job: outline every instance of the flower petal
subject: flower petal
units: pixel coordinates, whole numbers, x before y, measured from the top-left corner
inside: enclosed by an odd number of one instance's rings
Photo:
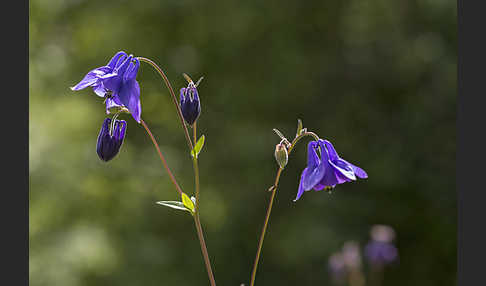
[[[319,183],[316,186],[318,186],[318,188],[323,187],[319,185],[333,187],[339,183],[339,182],[336,176],[335,172],[333,172],[329,164],[328,171],[326,171],[323,177]],[[313,188],[316,189],[315,187]]]
[[[135,64],[131,63],[130,63],[128,68],[124,75],[124,80],[126,81],[130,80],[134,80],[136,77],[139,69],[140,63],[138,59],[136,57],[135,60]]]
[[[83,89],[89,86],[93,86],[97,84],[100,76],[101,76],[107,73],[108,71],[106,66],[103,66],[90,71],[85,76],[79,83],[72,87],[71,86],[71,90],[75,91]]]
[[[351,166],[352,169],[356,176],[363,179],[368,177],[367,173],[362,169],[361,168],[356,166],[341,158],[339,159],[343,161],[348,165]]]
[[[361,168],[354,165],[350,163],[349,164],[353,169],[356,176],[363,179],[368,178],[368,176],[366,172],[362,169]]]
[[[185,96],[184,95],[186,91],[186,88],[181,88],[180,91],[180,104],[181,106],[184,100],[185,100]]]
[[[106,79],[117,76],[119,74],[115,73],[106,73],[108,74],[100,75],[99,78],[102,79]]]
[[[117,141],[118,145],[121,146],[124,140],[126,129],[126,121],[124,120],[116,120],[114,128],[115,130],[113,136]]]
[[[308,144],[307,158],[308,158],[307,162],[307,166],[313,168],[317,167],[320,163],[320,159],[316,151],[317,145],[318,147],[318,142],[316,141],[310,141]]]
[[[304,191],[307,191],[311,189],[321,180],[324,175],[325,170],[325,166],[319,158],[316,151],[317,141],[311,141],[308,145],[308,163],[306,175],[302,178]]]
[[[344,177],[350,180],[356,180],[355,174],[353,168],[344,160],[340,158],[335,161],[330,161],[329,163],[340,176],[337,177]]]
[[[331,161],[335,161],[335,160],[339,159],[339,157],[331,142],[327,140],[324,140],[320,139],[325,145],[328,150],[328,154]]]
[[[123,76],[127,70],[132,60],[133,56],[134,55],[130,55],[129,57],[124,60],[121,64],[117,66],[114,70],[118,75]]]
[[[317,184],[318,184],[323,177],[325,172],[325,164],[321,164],[313,169],[309,167],[307,167],[308,171],[306,172],[306,176],[302,178],[304,191],[307,191],[311,189]]]
[[[324,174],[322,178],[314,188],[316,190],[322,190],[325,186],[331,186],[332,187],[339,183],[334,170],[330,163],[329,153],[328,149],[325,148],[325,144],[324,140],[320,140],[318,141],[320,148],[321,146],[321,163],[323,166],[324,170]]]
[[[295,202],[296,201],[301,197],[304,192],[303,184],[304,178],[305,177],[308,170],[308,168],[305,168],[302,173],[299,185],[298,192],[296,197],[293,201]]]
[[[111,69],[114,69],[121,58],[123,59],[127,57],[127,54],[125,52],[121,51],[119,51],[119,52],[115,54],[108,64],[107,66],[111,67]]]
[[[118,95],[118,97],[121,102],[130,112],[135,120],[140,124],[141,117],[140,119],[141,114],[140,93],[140,88],[138,82],[135,80],[131,80],[126,82],[123,82],[122,86]]]
[[[97,95],[101,97],[105,97],[106,91],[106,90],[103,85],[104,84],[99,84],[95,86],[93,86],[93,90]]]
[[[320,191],[326,187],[326,186],[320,183],[316,184],[318,185],[315,185],[313,189],[316,191]]]
[[[106,98],[105,102],[106,106],[106,113],[108,114],[110,113],[110,109],[116,107],[123,107],[122,103],[121,103],[117,97],[113,97],[111,98]]]
[[[334,171],[335,175],[338,182],[338,184],[342,184],[342,183],[354,181],[354,180],[351,179],[343,175],[339,172],[335,170]]]
[[[103,80],[104,87],[110,90],[115,94],[119,94],[124,84],[123,78],[126,71],[129,66],[131,61],[133,57],[131,54],[129,57],[125,59],[122,63],[119,63],[122,58],[124,58],[125,57],[120,58],[120,59],[112,73],[116,75],[106,79]]]
[[[105,88],[112,91],[114,95],[115,94],[118,94],[120,90],[122,83],[122,77],[117,75],[118,76],[116,76],[103,80],[103,84]]]

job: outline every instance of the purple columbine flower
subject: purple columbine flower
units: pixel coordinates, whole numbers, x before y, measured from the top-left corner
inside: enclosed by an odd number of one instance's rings
[[[295,201],[296,201],[301,197],[304,192],[313,189],[318,191],[335,187],[335,185],[356,180],[356,177],[363,178],[368,178],[367,173],[362,169],[354,165],[339,157],[332,144],[327,140],[320,139],[317,141],[311,141],[308,145],[308,162],[307,167],[302,171],[298,192]],[[321,158],[317,153],[318,146],[320,148]]]
[[[99,96],[105,98],[106,110],[108,115],[110,108],[116,107],[125,108],[130,112],[135,120],[140,123],[141,117],[140,88],[136,78],[140,64],[139,60],[132,55],[128,56],[125,52],[120,51],[113,57],[107,65],[95,69],[89,72],[78,84],[70,88],[73,90],[80,90],[88,87],[92,87],[94,92]]]
[[[185,120],[188,125],[192,126],[199,116],[201,112],[200,102],[196,86],[191,80],[187,88],[181,88],[180,93],[180,103],[182,114]]]
[[[380,241],[376,241],[372,240],[366,245],[365,250],[365,256],[369,263],[379,266],[389,264],[395,261],[398,257],[398,251],[396,247],[391,243],[384,242]]]
[[[114,158],[118,153],[124,140],[126,129],[126,121],[122,120],[118,120],[114,117],[113,122],[110,118],[106,118],[103,123],[97,140],[97,153],[100,159],[107,162]]]
[[[376,266],[380,266],[392,263],[398,259],[398,251],[396,247],[392,243],[395,237],[395,231],[390,226],[384,225],[374,225],[371,229],[370,233],[372,238],[370,242],[366,245],[365,250],[365,256],[369,263]]]

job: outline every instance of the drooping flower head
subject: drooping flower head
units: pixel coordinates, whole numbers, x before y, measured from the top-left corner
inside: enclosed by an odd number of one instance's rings
[[[332,144],[327,140],[320,139],[317,141],[311,141],[308,145],[308,161],[307,166],[302,173],[297,195],[295,201],[299,199],[305,191],[313,189],[317,191],[333,188],[338,184],[356,180],[356,177],[363,178],[367,178],[368,177],[365,171],[341,158],[338,155]],[[321,156],[317,154],[319,147]]]
[[[390,226],[384,225],[374,225],[371,229],[370,233],[371,235],[371,241],[366,245],[365,250],[365,256],[369,263],[376,266],[381,266],[392,263],[398,259],[398,251],[393,242],[395,236],[395,232]]]
[[[188,76],[184,74],[189,83],[187,88],[180,88],[180,105],[183,117],[187,124],[191,126],[196,122],[201,112],[201,108],[197,88],[198,85],[202,79],[202,77],[195,85],[193,82]]]
[[[88,87],[92,87],[94,92],[99,96],[105,98],[106,110],[107,114],[110,113],[110,109],[115,107],[128,110],[136,121],[140,124],[141,117],[140,88],[136,78],[140,64],[139,60],[132,55],[128,55],[124,52],[120,51],[111,59],[107,65],[95,69],[89,72],[78,84],[70,88],[73,90],[80,90]]]
[[[100,159],[107,162],[114,158],[118,154],[121,147],[123,143],[126,131],[126,121],[122,120],[118,120],[114,117],[113,122],[110,118],[106,118],[103,123],[98,136],[97,143],[97,153]]]

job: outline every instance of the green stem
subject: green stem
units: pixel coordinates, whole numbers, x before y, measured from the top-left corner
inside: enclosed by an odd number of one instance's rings
[[[199,216],[196,214],[192,217],[194,217],[194,221],[196,228],[196,229],[200,243],[201,249],[205,263],[205,264],[208,274],[209,279],[212,286],[216,286],[216,284],[213,273],[211,267],[211,265],[204,238],[202,227],[201,225]]]
[[[278,184],[281,172],[283,171],[283,168],[279,168],[278,172],[277,173],[270,200],[265,219],[261,235],[259,240],[257,253],[256,256],[252,272],[250,286],[254,285],[255,278],[261,251],[262,250],[263,242],[268,224],[273,204],[274,198],[276,194]]]
[[[196,228],[200,244],[201,249],[208,274],[209,279],[212,286],[216,285],[210,262],[208,253],[204,238],[202,227],[200,221],[199,211],[200,201],[199,197],[200,189],[199,176],[198,161],[197,156],[193,156],[193,164],[195,176],[195,193],[196,201],[194,217],[194,221]],[[196,144],[197,138],[197,127],[196,122],[193,125],[193,139]]]
[[[207,271],[211,286],[216,286],[215,280],[212,271],[208,253],[204,238],[202,227],[200,222],[199,211],[199,174],[197,158],[193,157],[193,161],[195,176],[195,188],[196,202],[194,218],[196,229]],[[189,150],[192,151],[193,147],[189,134],[188,129],[185,123],[180,106],[169,81],[162,69],[154,62],[149,59],[142,57],[137,57],[141,61],[150,64],[159,74],[163,79],[171,95],[173,102],[182,125]],[[155,141],[155,140],[144,123],[143,123],[157,148],[160,156],[165,166],[166,166],[165,162]],[[196,144],[196,122],[194,124],[194,144]],[[173,180],[180,194],[182,193],[174,178]],[[171,178],[173,177],[167,166],[166,168],[171,176]]]
[[[275,198],[278,185],[283,168],[279,168],[277,172],[275,181],[272,187],[272,193],[270,199],[269,205],[267,209],[266,215],[262,231],[259,241],[257,251],[256,257],[255,259],[251,276],[250,286],[254,286],[256,275],[259,260],[261,251],[263,246],[263,243],[270,216],[273,204],[274,198]],[[312,136],[315,140],[319,140],[319,137],[315,133],[311,132],[304,132],[298,136],[292,141],[291,145],[288,150],[289,155],[300,139],[306,136]]]
[[[196,214],[200,213],[199,212],[199,193],[200,189],[199,176],[198,161],[197,156],[192,156],[193,161],[193,165],[195,178],[195,194],[197,205],[196,203],[195,210]],[[197,122],[194,122],[193,127],[193,136],[194,144],[196,144],[197,140]]]

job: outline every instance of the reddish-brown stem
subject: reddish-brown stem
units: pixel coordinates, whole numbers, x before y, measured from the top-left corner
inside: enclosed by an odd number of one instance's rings
[[[175,106],[182,125],[184,130],[185,137],[189,148],[191,150],[193,149],[193,145],[190,138],[188,130],[183,118],[182,112],[178,103],[175,95],[171,85],[167,77],[161,68],[155,63],[151,60],[143,57],[138,57],[139,61],[145,62],[151,65],[159,74],[163,79],[171,95],[171,97]]]
[[[195,212],[193,216],[200,245],[211,286],[216,286],[215,280],[213,275],[205,241],[199,215],[199,173],[198,169],[197,158],[193,157],[193,161],[195,176],[195,189],[196,201]],[[190,138],[187,126],[185,123],[180,106],[169,81],[162,69],[155,63],[149,59],[141,57],[138,57],[138,59],[151,65],[159,74],[163,79],[170,93],[182,125],[187,143],[190,151],[193,151],[193,144]],[[166,165],[165,160],[162,155],[155,140],[142,120],[142,123],[151,137],[164,164],[176,187],[181,194],[182,190],[178,186],[170,171]],[[194,144],[196,144],[196,123],[194,123],[194,134]]]
[[[272,192],[264,223],[261,235],[259,240],[256,257],[253,266],[253,268],[250,280],[250,286],[254,286],[256,275],[259,260],[262,248],[265,235],[269,220],[273,204],[274,198],[275,198],[281,173],[283,170],[283,168],[279,168],[278,172],[277,172],[275,181],[272,187]],[[290,154],[297,143],[300,139],[306,136],[312,136],[315,140],[319,140],[319,137],[315,133],[311,132],[305,132],[295,137],[288,149],[288,156]],[[278,130],[277,134],[282,137],[284,135],[278,134],[280,133]]]
[[[141,123],[150,137],[156,149],[164,167],[169,175],[170,178],[175,187],[179,194],[180,195],[182,195],[182,190],[178,184],[174,176],[170,170],[164,157],[162,154],[158,144],[156,140],[152,134],[146,123],[141,119]]]

